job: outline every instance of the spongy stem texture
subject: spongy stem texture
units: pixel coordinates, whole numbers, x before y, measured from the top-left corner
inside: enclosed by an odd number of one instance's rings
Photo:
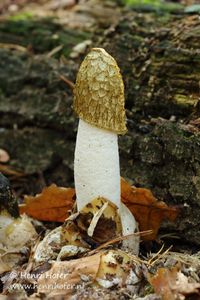
[[[120,167],[119,163],[118,140],[117,134],[111,131],[101,129],[91,125],[80,119],[78,129],[76,143],[74,165],[74,173],[75,185],[77,200],[78,211],[93,199],[99,196],[106,198],[114,203],[120,208]]]

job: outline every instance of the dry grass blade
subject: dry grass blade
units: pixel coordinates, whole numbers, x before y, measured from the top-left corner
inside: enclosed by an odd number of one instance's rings
[[[59,52],[63,49],[63,45],[60,45],[56,47],[50,51],[47,55],[48,58],[50,58]]]
[[[23,52],[27,52],[27,48],[24,47],[20,45],[8,43],[0,43],[0,48],[5,49],[13,50],[17,50]]]
[[[172,246],[171,246],[165,251],[161,254],[162,251],[164,247],[164,244],[163,244],[159,251],[149,260],[147,261],[147,265],[149,266],[153,266],[156,262],[162,258],[171,250]]]

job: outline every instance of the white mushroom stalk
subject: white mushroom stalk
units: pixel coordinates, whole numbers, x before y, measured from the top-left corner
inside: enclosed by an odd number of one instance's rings
[[[124,86],[120,71],[114,58],[107,53],[104,49],[98,48],[93,48],[83,61],[81,65],[78,73],[74,90],[74,109],[80,118],[77,135],[75,152],[74,169],[75,186],[77,199],[78,212],[86,205],[95,198],[99,197],[103,197],[109,200],[119,208],[122,223],[123,235],[134,233],[137,227],[134,217],[126,207],[121,203],[120,190],[120,169],[118,145],[118,134],[125,134],[127,130],[125,122],[124,95]],[[127,246],[136,242],[136,238],[129,240]],[[138,238],[136,244],[130,247],[138,250]]]
[[[74,170],[75,178],[75,183],[77,199],[77,205],[79,211],[89,202],[98,196],[106,198],[120,207],[120,173],[119,162],[118,143],[117,134],[111,131],[110,131],[96,127],[80,119],[78,129],[75,152]]]

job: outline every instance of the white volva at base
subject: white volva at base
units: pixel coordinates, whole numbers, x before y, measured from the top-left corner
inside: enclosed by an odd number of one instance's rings
[[[122,232],[123,236],[129,235],[137,232],[138,230],[138,225],[133,215],[126,205],[123,203],[121,203],[120,212],[122,227]],[[123,241],[123,247],[126,248],[131,249],[135,255],[138,255],[139,251],[139,246],[140,240],[139,236],[135,235],[132,235]]]
[[[76,143],[74,166],[74,173],[78,210],[84,207],[90,201],[99,196],[103,197],[108,199],[120,207],[120,171],[119,164],[118,141],[117,133],[98,128],[87,123],[80,119],[79,124]]]

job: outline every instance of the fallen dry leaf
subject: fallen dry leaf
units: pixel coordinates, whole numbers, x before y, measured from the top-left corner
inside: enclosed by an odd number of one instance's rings
[[[179,210],[175,207],[170,207],[166,205],[163,201],[158,201],[153,195],[150,190],[142,188],[137,188],[131,185],[123,179],[121,179],[121,198],[123,202],[130,210],[139,224],[140,231],[153,230],[152,234],[144,236],[143,239],[146,240],[155,240],[162,221],[166,219],[173,221],[175,220],[178,214]]]
[[[153,195],[150,190],[142,188],[137,188],[132,186],[123,179],[121,179],[121,197],[122,201],[130,210],[139,224],[140,231],[147,231],[152,229],[153,233],[143,237],[144,240],[155,240],[162,221],[166,219],[174,221],[178,215],[179,209],[175,207],[169,207],[163,202],[156,199]],[[20,205],[20,214],[24,213],[36,219],[46,221],[64,222],[69,215],[67,211],[71,210],[74,203],[75,191],[73,188],[67,188],[59,187],[54,184],[50,186],[43,189],[42,193],[34,197],[30,196],[25,196],[25,204]]]
[[[71,296],[73,292],[80,288],[84,286],[84,281],[80,280],[84,277],[87,283],[87,278],[91,283],[96,279],[97,273],[99,269],[101,257],[101,252],[92,256],[86,257],[69,261],[60,261],[53,263],[52,268],[47,272],[42,275],[38,280],[38,293],[48,293],[48,296],[54,297],[57,295],[62,296],[60,295],[64,294],[66,299]]]
[[[129,280],[133,277],[133,273],[137,265],[137,264],[132,261],[130,256],[127,253],[120,250],[109,250],[107,251],[99,252],[94,255],[68,261],[57,261],[52,264],[52,268],[41,276],[38,280],[38,293],[48,293],[48,297],[52,298],[58,295],[60,296],[65,295],[65,299],[71,299],[70,296],[79,289],[84,289],[84,286],[92,285],[95,286],[101,286],[107,288],[118,285],[121,286],[125,283],[127,279]],[[134,273],[134,279],[138,280],[138,276]]]
[[[25,196],[24,201],[25,199],[25,203],[19,206],[20,210],[20,214],[26,213],[28,215],[36,219],[46,221],[50,221],[63,222],[68,216],[68,211],[71,210],[74,202],[73,198],[75,195],[75,191],[73,188],[69,188],[59,187],[54,184],[43,189],[42,193],[35,196],[36,197],[30,196]]]
[[[148,280],[153,287],[156,293],[157,294],[161,296],[163,300],[174,300],[178,299],[180,300],[184,300],[186,295],[196,294],[200,295],[200,283],[194,282],[189,282],[188,277],[187,277],[180,271],[179,270],[178,266],[176,266],[171,269],[164,268],[160,268],[158,269],[156,274],[153,276],[149,274],[148,276]]]
[[[8,263],[4,262],[1,256],[0,257],[0,274],[1,274],[5,272],[10,271],[12,268]],[[0,247],[0,251],[3,252],[1,248],[1,244]]]

